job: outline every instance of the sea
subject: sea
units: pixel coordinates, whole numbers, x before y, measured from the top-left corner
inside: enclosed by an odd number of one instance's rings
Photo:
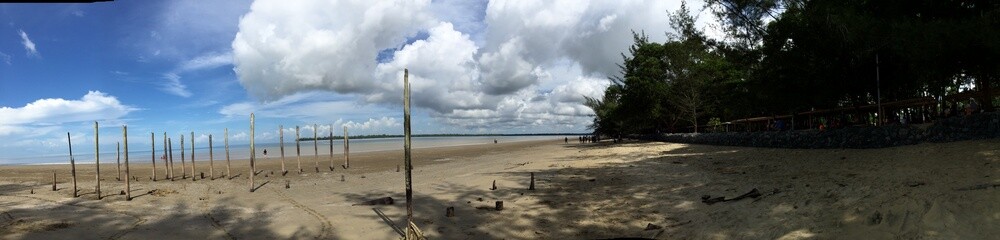
[[[508,142],[547,140],[562,140],[567,137],[575,140],[579,135],[533,135],[531,136],[427,136],[411,138],[412,148],[427,148],[471,145],[494,144],[494,140],[501,143]],[[355,153],[394,150],[403,150],[404,141],[402,137],[388,138],[349,139],[349,153]],[[68,151],[66,153],[40,156],[30,156],[6,158],[0,158],[0,165],[34,165],[67,164],[71,163]],[[302,156],[313,156],[318,148],[319,156],[330,155],[330,140],[317,140],[315,148],[313,140],[299,142]],[[128,152],[129,160],[147,164],[153,158],[159,160],[163,153],[161,145],[157,143],[155,157],[147,144],[143,150],[132,150]],[[272,143],[256,143],[257,153],[257,158],[271,158],[280,156],[280,145],[277,141]],[[230,159],[248,159],[250,155],[250,144],[229,145]],[[208,142],[198,143],[194,151],[196,161],[209,161],[209,151]],[[124,152],[120,157],[113,148],[108,151],[101,149],[100,158],[103,163],[114,163],[119,156],[124,162]],[[94,163],[94,152],[80,152],[74,151],[74,161],[79,164]],[[226,160],[225,145],[220,141],[216,141],[213,145],[211,153],[215,160]],[[284,144],[286,157],[296,155],[295,140],[287,140]],[[334,155],[344,153],[343,140],[332,141]],[[173,148],[174,161],[179,160],[181,152],[177,142],[175,142]],[[192,150],[186,147],[184,158],[190,159]],[[263,155],[263,150],[267,150],[267,156]]]

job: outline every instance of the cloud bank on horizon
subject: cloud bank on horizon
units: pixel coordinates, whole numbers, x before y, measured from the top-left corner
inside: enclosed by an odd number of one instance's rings
[[[245,89],[264,104],[242,103],[227,106],[227,110],[251,110],[290,98],[301,97],[302,92],[322,90],[355,96],[364,104],[401,105],[403,68],[409,69],[414,107],[429,109],[430,116],[447,124],[468,128],[512,128],[553,125],[581,129],[590,123],[592,110],[584,106],[585,97],[601,97],[608,83],[606,77],[618,73],[616,64],[633,41],[631,31],[645,31],[653,40],[662,40],[669,29],[667,12],[679,8],[680,2],[648,0],[616,1],[406,1],[301,1],[257,0],[240,20],[238,32],[232,42],[234,70]]]

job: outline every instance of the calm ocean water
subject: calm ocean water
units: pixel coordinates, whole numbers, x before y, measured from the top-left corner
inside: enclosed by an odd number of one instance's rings
[[[493,144],[494,139],[502,143],[506,142],[544,140],[560,140],[566,137],[575,140],[577,136],[462,136],[460,137],[412,137],[413,148],[421,148],[455,146],[483,144]],[[379,138],[375,139],[350,139],[350,152],[354,153],[403,149],[403,138]],[[44,156],[35,156],[0,159],[0,165],[49,164],[69,164],[69,152],[61,154]],[[263,150],[267,150],[267,158],[280,157],[279,142],[257,144],[257,157],[263,157]],[[129,150],[129,160],[141,163],[147,163],[153,158],[148,144],[143,150]],[[230,159],[248,159],[250,155],[249,144],[230,145]],[[197,144],[195,151],[195,160],[200,161],[207,161],[209,157],[209,149],[207,142]],[[94,152],[80,152],[74,151],[74,158],[77,163],[94,163]],[[220,141],[214,144],[212,154],[215,160],[225,160],[225,147]],[[300,141],[301,151],[302,156],[314,156],[314,146],[313,141]],[[116,161],[116,153],[113,147],[109,153],[103,149],[100,155],[102,163],[112,163]],[[318,144],[318,155],[329,155],[330,147],[330,142],[320,140]],[[285,140],[285,156],[295,156],[295,140]],[[344,149],[342,140],[333,140],[333,154],[342,154]],[[180,148],[175,141],[173,153],[175,162],[180,159]],[[157,161],[162,153],[162,147],[158,143],[156,154]],[[185,149],[185,158],[190,158],[190,149]],[[136,149],[130,143],[130,148]]]

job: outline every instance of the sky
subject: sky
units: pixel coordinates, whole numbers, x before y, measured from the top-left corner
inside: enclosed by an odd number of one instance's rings
[[[94,121],[99,123],[100,147],[106,151],[122,140],[122,125],[128,125],[130,147],[149,149],[151,131],[160,143],[164,132],[175,141],[194,132],[197,143],[207,143],[208,134],[219,140],[228,127],[232,144],[248,143],[250,113],[255,113],[255,142],[276,142],[280,125],[291,135],[298,124],[307,135],[316,123],[321,134],[341,135],[345,126],[351,134],[402,134],[402,80],[404,68],[409,70],[414,133],[587,133],[594,112],[583,105],[586,97],[601,97],[633,39],[630,31],[643,31],[654,41],[663,42],[670,30],[667,14],[679,8],[681,1],[645,0],[573,1],[390,0],[382,1],[353,0],[159,1],[120,0],[93,4],[0,4],[0,159],[68,153],[66,133],[72,137],[76,152],[93,151]],[[702,8],[701,0],[687,3],[697,17],[699,26],[710,36],[721,36],[710,11]]]

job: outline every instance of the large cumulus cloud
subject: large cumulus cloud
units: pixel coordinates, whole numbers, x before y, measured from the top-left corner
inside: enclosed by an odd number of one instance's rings
[[[496,1],[455,4],[451,1],[327,1],[313,0],[299,1],[257,0],[240,22],[240,28],[232,44],[235,69],[241,83],[251,95],[264,102],[274,102],[304,91],[326,90],[338,95],[354,96],[363,104],[401,104],[403,68],[409,69],[415,107],[429,109],[430,115],[445,123],[468,128],[510,128],[557,125],[581,130],[590,120],[591,110],[582,105],[585,97],[600,97],[608,83],[606,77],[617,73],[616,64],[633,40],[630,31],[645,31],[654,40],[661,41],[668,30],[667,12],[678,8],[679,2],[648,0],[602,1]]]

